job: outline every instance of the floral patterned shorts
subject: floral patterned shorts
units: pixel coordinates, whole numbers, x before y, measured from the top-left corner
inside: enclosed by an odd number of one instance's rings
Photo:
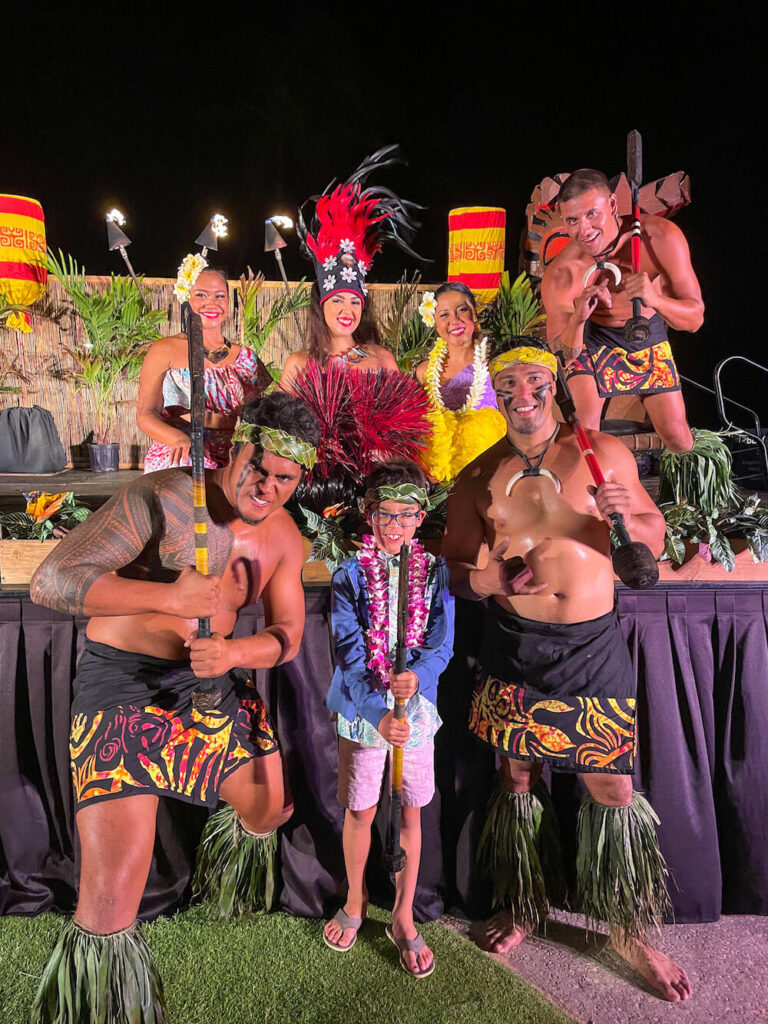
[[[140,707],[124,705],[89,714],[78,714],[73,717],[70,738],[71,767],[77,807],[101,800],[144,794],[175,797],[180,800],[213,808],[217,805],[220,785],[234,771],[252,758],[266,755],[278,749],[278,744],[264,703],[254,689],[252,698],[242,698],[234,716],[218,711],[202,714],[191,708],[179,711],[152,706]]]

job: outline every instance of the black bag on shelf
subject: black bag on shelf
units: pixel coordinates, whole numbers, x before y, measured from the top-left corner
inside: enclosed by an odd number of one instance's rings
[[[0,413],[0,473],[29,475],[56,473],[66,468],[67,460],[52,415],[48,410],[38,406],[32,408],[20,407],[9,408]]]

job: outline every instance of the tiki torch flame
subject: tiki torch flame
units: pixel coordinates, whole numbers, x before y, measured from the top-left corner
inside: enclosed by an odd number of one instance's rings
[[[228,231],[227,227],[228,219],[220,214],[214,214],[211,220],[211,229],[214,235],[218,238],[227,236]]]

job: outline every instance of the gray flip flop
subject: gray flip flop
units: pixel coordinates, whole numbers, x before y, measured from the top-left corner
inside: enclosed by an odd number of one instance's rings
[[[429,967],[423,970],[418,969],[418,962],[415,971],[404,957],[405,952],[411,952],[416,956],[425,947],[426,943],[422,935],[418,931],[415,938],[411,940],[403,937],[397,938],[393,933],[389,925],[385,930],[388,937],[398,950],[401,967],[412,977],[418,980],[428,977],[434,970],[434,957]]]
[[[357,940],[357,934],[365,918],[349,916],[341,907],[336,913],[332,919],[335,922],[340,926],[343,932],[349,929],[354,929],[355,933],[351,942],[347,945],[343,945],[331,941],[326,935],[324,930],[322,936],[325,944],[330,948],[338,952],[345,953],[352,949]]]

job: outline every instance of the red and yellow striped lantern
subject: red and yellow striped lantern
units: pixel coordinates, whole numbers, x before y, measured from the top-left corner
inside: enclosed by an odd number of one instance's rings
[[[499,289],[504,262],[506,214],[504,208],[477,206],[453,209],[449,213],[449,252],[448,281],[461,281],[471,289],[478,303],[487,303],[493,300]]]
[[[47,276],[45,265],[46,244],[44,216],[40,203],[34,199],[0,193],[0,291],[10,304],[29,306],[44,293]],[[29,315],[25,313],[18,314],[14,313],[6,321],[7,328],[31,331]]]

